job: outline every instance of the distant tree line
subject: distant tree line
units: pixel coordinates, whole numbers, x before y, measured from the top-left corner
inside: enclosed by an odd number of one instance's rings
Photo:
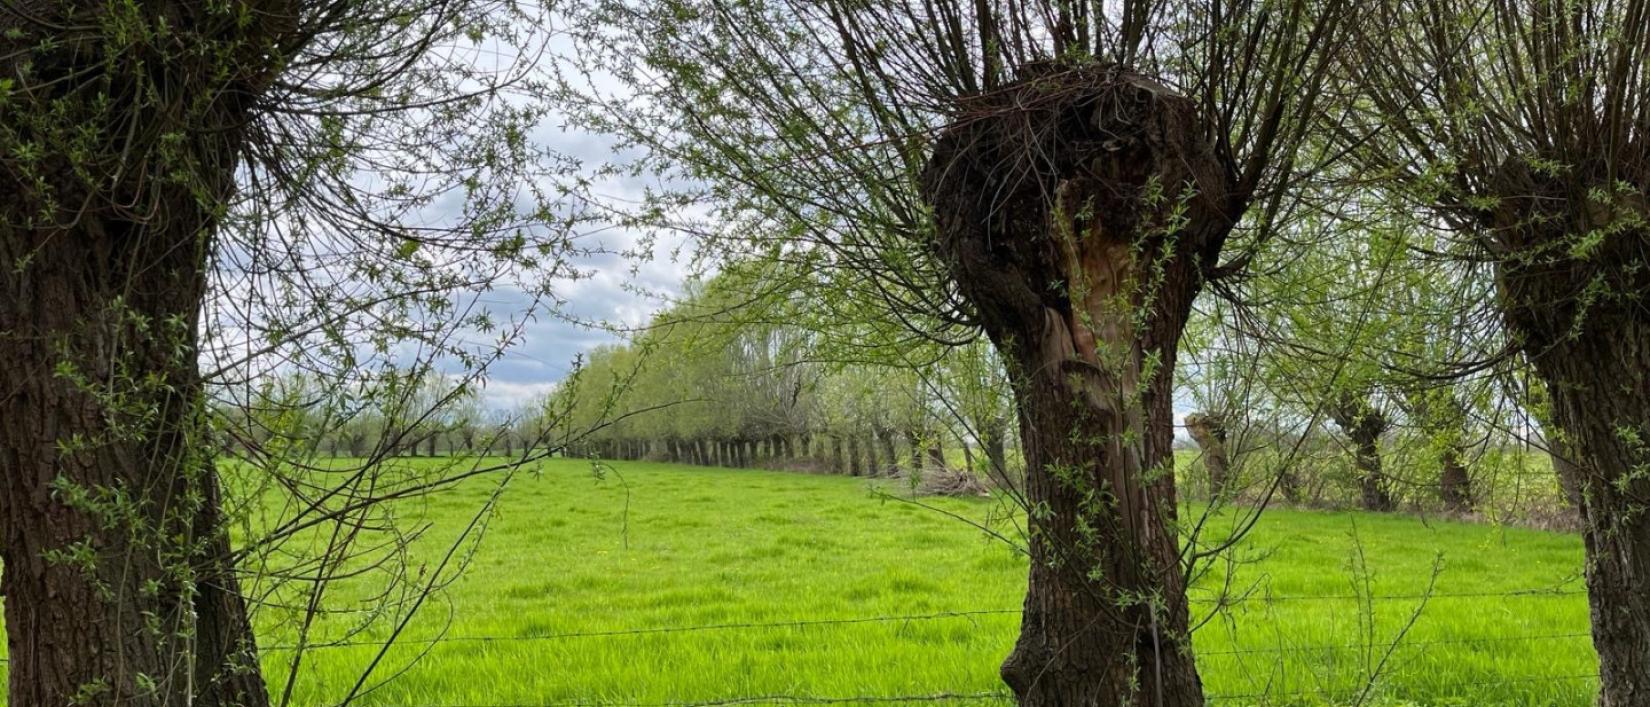
[[[477,384],[425,370],[397,375],[384,385],[404,387],[403,393],[382,393],[362,399],[379,401],[346,409],[304,402],[318,399],[317,380],[300,374],[274,375],[261,379],[256,388],[245,392],[247,401],[218,401],[216,412],[222,429],[218,437],[225,453],[232,457],[264,456],[294,445],[303,445],[308,455],[338,459],[457,456],[466,455],[511,457],[545,441],[544,423],[550,414],[543,398],[521,402],[513,408],[488,407],[483,401]]]
[[[801,325],[782,323],[719,320],[720,303],[728,294],[713,287],[699,287],[693,295],[658,314],[652,324],[628,343],[602,346],[589,353],[573,382],[556,392],[569,409],[567,424],[574,428],[599,427],[572,452],[615,459],[641,459],[735,467],[769,466],[875,476],[959,467],[994,476],[1009,474],[1016,444],[1007,381],[989,349],[982,345],[940,351],[932,368],[835,361],[826,341]]]

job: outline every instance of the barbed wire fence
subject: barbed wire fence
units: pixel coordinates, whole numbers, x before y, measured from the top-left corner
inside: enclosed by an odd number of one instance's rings
[[[425,650],[447,644],[480,643],[506,644],[705,632],[751,632],[869,624],[929,622],[1021,614],[1021,609],[1006,607],[905,614],[757,622],[736,622],[517,635],[445,635],[430,639],[397,641],[398,645]],[[710,707],[721,705],[787,704],[968,704],[1012,702],[1012,694],[1004,688],[986,691],[915,694],[820,695],[785,693],[738,695],[698,701],[630,701],[602,698],[531,702],[429,703],[426,707]],[[1560,598],[1586,594],[1583,588],[1562,585],[1496,592],[1435,592],[1428,594],[1261,594],[1220,600],[1225,607],[1276,602],[1407,601],[1466,599]],[[1412,640],[1400,640],[1392,649],[1413,649],[1434,646],[1486,645],[1576,641],[1591,637],[1589,631],[1576,631]],[[1287,690],[1264,689],[1245,692],[1211,692],[1205,696],[1213,703],[1291,703],[1291,698],[1350,696],[1363,688],[1322,688]],[[1200,659],[1208,657],[1328,652],[1370,648],[1372,643],[1366,642],[1304,643],[1202,650],[1195,652]],[[1513,684],[1578,683],[1599,678],[1597,671],[1591,672],[1430,681],[1430,687],[1455,689]],[[324,650],[357,647],[383,647],[383,641],[365,640],[308,643],[303,650]],[[266,653],[290,652],[298,646],[276,645],[263,648]]]
[[[400,640],[397,645],[427,648],[447,644],[478,643],[519,643],[704,632],[751,631],[887,623],[910,623],[1021,614],[1019,607],[888,615],[758,622],[736,622],[519,635],[445,635],[434,639]],[[603,699],[541,702],[463,703],[432,703],[429,707],[712,707],[720,705],[770,704],[851,704],[942,703],[961,704],[1012,700],[1012,693],[1002,690],[921,694],[834,696],[783,693],[735,696],[705,701],[628,702]],[[1335,601],[1410,601],[1448,599],[1559,598],[1586,594],[1586,589],[1555,586],[1496,592],[1364,595],[1352,594],[1315,594],[1309,595],[1263,594],[1221,601],[1229,607],[1253,603]],[[1417,648],[1448,645],[1485,645],[1590,639],[1589,631],[1565,632],[1401,641],[1397,648]],[[1367,648],[1369,643],[1337,642],[1200,650],[1196,654],[1201,657],[1297,653]],[[1437,682],[1434,686],[1467,687],[1520,683],[1596,681],[1598,672],[1572,674],[1537,675]],[[1333,689],[1208,693],[1210,701],[1279,699],[1333,694]],[[384,641],[349,640],[308,644],[303,650],[322,650],[357,647],[383,647]],[[268,653],[290,652],[298,646],[276,645],[263,648]],[[0,656],[0,667],[10,662]]]

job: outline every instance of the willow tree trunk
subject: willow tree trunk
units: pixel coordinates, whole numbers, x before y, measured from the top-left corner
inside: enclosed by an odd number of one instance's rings
[[[1608,707],[1650,705],[1650,593],[1644,589],[1650,574],[1650,510],[1650,429],[1650,322],[1623,321],[1620,326],[1564,342],[1535,358],[1536,366],[1548,383],[1555,421],[1563,433],[1570,462],[1558,467],[1579,492],[1594,643],[1600,659],[1601,705]]]
[[[264,704],[247,615],[229,561],[227,531],[219,517],[216,473],[204,422],[203,387],[196,370],[195,337],[205,289],[206,239],[199,234],[204,216],[182,217],[182,233],[155,232],[127,222],[88,220],[76,231],[21,232],[0,226],[0,260],[27,266],[0,268],[0,360],[8,393],[0,405],[0,468],[6,469],[0,500],[0,589],[5,594],[11,705],[63,705],[84,694],[99,704]]]
[[[1192,303],[1233,224],[1228,214],[1229,175],[1204,136],[1194,104],[1157,83],[1117,67],[1052,68],[962,103],[953,126],[940,137],[923,177],[923,191],[937,217],[936,247],[1010,370],[1027,468],[1031,566],[1020,637],[1001,674],[1023,705],[1201,705],[1205,699],[1191,650],[1187,602],[1178,545],[1172,451],[1172,382],[1177,346]]]
[[[1471,513],[1474,505],[1471,490],[1471,478],[1465,463],[1463,450],[1458,446],[1451,446],[1445,450],[1442,457],[1439,484],[1440,497],[1446,510],[1453,513]]]
[[[1226,497],[1228,491],[1229,471],[1229,461],[1226,446],[1226,431],[1223,423],[1216,417],[1201,413],[1193,413],[1185,417],[1185,426],[1201,450],[1204,466],[1208,474],[1211,499],[1220,499]]]
[[[246,608],[235,577],[206,420],[206,392],[197,367],[198,337],[214,234],[232,197],[245,128],[255,122],[254,108],[277,74],[297,11],[283,2],[262,3],[255,12],[209,10],[196,3],[152,2],[115,6],[98,0],[10,3],[0,14],[0,84],[10,85],[0,135],[0,404],[0,592],[4,593],[11,705],[267,705]]]
[[[1387,431],[1389,424],[1385,416],[1371,405],[1367,395],[1344,395],[1331,406],[1330,415],[1352,443],[1355,467],[1360,490],[1362,509],[1370,511],[1391,511],[1397,506],[1387,489],[1379,446],[1380,438]]]
[[[1650,235],[1650,176],[1641,169],[1631,190],[1623,190],[1625,173],[1592,174],[1593,184],[1574,182],[1605,162],[1581,165],[1556,178],[1514,161],[1500,176],[1500,191],[1517,196],[1502,199],[1490,222],[1498,246],[1510,255],[1497,263],[1500,306],[1549,393],[1558,471],[1579,494],[1594,644],[1600,660],[1600,706],[1637,707],[1650,704],[1650,590],[1650,461],[1650,316],[1643,307],[1650,298],[1650,257],[1644,249]],[[1570,247],[1587,243],[1585,257]]]
[[[883,457],[881,475],[897,475],[899,462],[894,433],[891,429],[882,429],[877,432],[877,439],[881,446]]]
[[[929,467],[931,471],[944,472],[947,468],[944,450],[941,442],[936,438],[926,447],[926,453]]]

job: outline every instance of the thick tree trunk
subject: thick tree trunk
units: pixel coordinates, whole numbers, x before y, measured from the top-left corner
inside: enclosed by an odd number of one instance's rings
[[[843,441],[842,437],[836,434],[832,434],[829,438],[830,452],[830,473],[843,473],[845,469],[844,458]]]
[[[1576,334],[1569,325],[1575,314],[1559,311],[1571,305],[1557,303],[1540,279],[1549,275],[1505,268],[1501,274],[1505,298],[1536,305],[1509,306],[1512,325],[1525,337],[1524,346],[1547,387],[1552,409],[1555,465],[1579,504],[1582,520],[1594,644],[1600,659],[1601,707],[1637,707],[1650,704],[1650,592],[1645,588],[1650,572],[1650,473],[1650,363],[1650,322],[1635,301],[1615,308],[1605,303],[1586,313],[1588,326]],[[1619,283],[1617,289],[1632,289],[1642,298],[1650,289],[1641,265],[1637,283]]]
[[[1204,704],[1191,649],[1187,600],[1179,555],[1172,460],[1172,382],[1177,347],[1191,304],[1234,221],[1227,205],[1228,179],[1191,102],[1150,80],[1117,68],[1050,66],[1025,80],[963,103],[965,116],[942,135],[923,177],[923,190],[937,218],[937,249],[1011,371],[1027,468],[1031,566],[1020,637],[1001,672],[1023,705],[1187,706]]]
[[[1341,396],[1331,407],[1331,415],[1352,444],[1359,485],[1361,507],[1368,511],[1391,511],[1397,506],[1388,490],[1383,471],[1379,444],[1381,436],[1387,431],[1389,424],[1385,416],[1371,405],[1367,395],[1347,394]]]
[[[253,123],[252,107],[277,74],[275,46],[298,13],[277,3],[252,14],[206,12],[175,2],[140,3],[121,10],[120,24],[134,37],[153,32],[164,41],[123,40],[110,34],[111,9],[100,2],[43,2],[0,10],[0,81],[39,89],[9,92],[0,144],[0,378],[0,594],[4,594],[10,705],[265,705],[267,700],[219,509],[215,445],[207,433],[204,386],[196,360],[209,257],[220,215],[232,199],[243,127]],[[18,150],[31,144],[43,148],[38,159],[19,161]],[[61,129],[89,138],[71,150]]]
[[[861,446],[857,435],[849,435],[847,442],[847,452],[849,472],[852,476],[859,476],[863,475],[863,458],[861,454]]]
[[[1441,466],[1439,482],[1440,497],[1446,510],[1453,513],[1470,513],[1473,509],[1473,500],[1471,492],[1471,478],[1464,461],[1462,449],[1452,446],[1444,451]]]
[[[921,445],[921,438],[915,430],[905,430],[905,436],[908,448],[909,464],[907,471],[913,475],[920,474],[922,468]]]
[[[1216,417],[1201,413],[1192,413],[1185,418],[1186,428],[1201,449],[1203,464],[1208,473],[1211,498],[1225,498],[1228,492],[1229,462],[1226,446],[1226,431],[1223,423]]]
[[[1602,707],[1624,707],[1650,704],[1650,594],[1644,587],[1650,575],[1650,515],[1644,510],[1650,501],[1650,448],[1644,440],[1650,440],[1650,322],[1633,321],[1609,331],[1560,344],[1535,360],[1537,367],[1548,382],[1556,423],[1564,435],[1564,447],[1572,462],[1559,467],[1579,493],[1587,558],[1586,571],[1590,598],[1594,644],[1600,659]]]
[[[1650,299],[1650,258],[1644,246],[1650,239],[1650,175],[1641,164],[1587,153],[1584,160],[1555,159],[1564,168],[1556,172],[1533,168],[1534,160],[1510,159],[1495,176],[1496,209],[1481,215],[1496,252],[1506,254],[1496,263],[1499,300],[1511,330],[1548,390],[1553,428],[1548,437],[1563,460],[1555,464],[1579,497],[1594,642],[1600,660],[1600,707],[1639,707],[1650,704],[1650,542],[1650,378],[1650,318],[1644,306]]]
[[[177,234],[88,217],[80,231],[55,233],[0,231],[0,275],[0,364],[6,372],[0,414],[0,554],[9,650],[10,705],[65,705],[84,695],[99,705],[266,704],[251,632],[229,563],[226,531],[218,520],[217,487],[194,352],[204,287],[206,237],[200,220]]]
[[[893,431],[889,429],[883,429],[878,431],[878,439],[884,453],[884,467],[880,470],[881,474],[892,475],[896,474],[898,469],[898,455]]]

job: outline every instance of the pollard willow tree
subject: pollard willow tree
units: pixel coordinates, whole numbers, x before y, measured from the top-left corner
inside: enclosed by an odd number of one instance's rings
[[[1456,258],[1493,263],[1497,303],[1512,343],[1545,382],[1557,446],[1572,457],[1557,465],[1581,493],[1593,638],[1600,660],[1601,704],[1613,707],[1650,704],[1650,595],[1643,586],[1650,564],[1650,309],[1650,31],[1650,2],[1636,0],[1385,0],[1370,4],[1346,69],[1368,118],[1341,126],[1367,177],[1385,177],[1382,185],[1433,209],[1426,213],[1457,228]]]
[[[445,332],[490,330],[480,312],[455,307],[454,293],[513,280],[529,290],[562,243],[552,202],[529,187],[552,164],[524,138],[542,114],[532,102],[509,100],[542,37],[530,7],[497,2],[337,0],[242,1],[0,0],[0,391],[0,465],[5,471],[0,517],[11,704],[255,705],[268,703],[222,502],[212,411],[259,372],[300,370],[317,376],[319,390],[350,391],[341,381],[375,355],[403,346],[441,348]],[[307,509],[290,521],[295,530],[338,519],[337,497],[358,511],[364,498],[325,485],[305,487]]]
[[[1302,148],[1348,5],[1337,0],[1102,2],[951,0],[916,2],[679,0],[665,3],[583,2],[562,7],[575,48],[560,64],[564,108],[582,127],[619,135],[634,158],[621,168],[670,176],[630,223],[690,231],[705,250],[845,273],[843,289],[816,294],[876,303],[936,342],[956,342],[984,329],[1010,370],[1026,460],[1031,572],[1020,638],[1001,673],[1024,705],[1193,705],[1205,701],[1192,654],[1172,468],[1172,386],[1177,346],[1194,298],[1211,278],[1242,271],[1245,256],[1291,208],[1291,182],[1323,160]]]

